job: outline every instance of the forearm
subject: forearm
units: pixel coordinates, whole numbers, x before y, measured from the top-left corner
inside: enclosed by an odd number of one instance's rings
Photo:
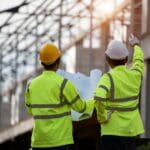
[[[136,45],[132,48],[134,49],[133,58],[133,64],[132,69],[139,71],[143,76],[144,68],[144,54],[140,46]]]
[[[133,47],[134,51],[133,58],[133,62],[134,62],[138,59],[142,61],[144,61],[144,54],[141,47],[137,45],[136,45]]]
[[[29,89],[27,89],[25,93],[25,106],[27,111],[31,116],[32,114],[32,113],[30,105],[30,96]]]

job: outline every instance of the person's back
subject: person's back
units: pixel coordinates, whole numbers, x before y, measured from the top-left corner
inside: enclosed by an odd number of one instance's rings
[[[135,42],[133,45],[134,52],[133,57],[133,64],[131,68],[127,69],[125,64],[126,64],[128,57],[128,51],[122,43],[118,41],[113,41],[108,45],[108,49],[106,51],[106,59],[112,69],[107,73],[103,75],[99,82],[96,90],[94,99],[96,100],[95,104],[97,112],[97,116],[98,120],[101,124],[102,145],[105,150],[134,150],[135,148],[134,141],[134,137],[144,132],[143,124],[140,115],[138,106],[139,102],[139,96],[142,76],[144,71],[144,60],[143,53],[140,47]]]
[[[30,100],[31,98],[30,105],[35,109],[32,109],[32,114],[35,120],[35,125],[37,125],[33,127],[33,133],[32,135],[34,138],[32,142],[32,146],[35,147],[54,147],[64,145],[72,144],[73,142],[72,131],[70,111],[70,109],[72,108],[60,101],[60,90],[64,79],[62,77],[51,71],[44,71],[41,75],[31,81],[30,86],[30,92],[31,90],[30,96]]]
[[[33,116],[34,120],[34,125],[32,133],[31,144],[32,149],[35,150],[40,148],[44,149],[59,150],[63,150],[67,149],[69,144],[73,144],[72,126],[71,109],[72,109],[78,112],[82,112],[89,111],[92,107],[92,103],[88,101],[87,103],[82,100],[78,94],[77,91],[73,85],[69,80],[65,79],[57,74],[55,73],[58,68],[61,54],[57,47],[52,44],[45,44],[40,51],[40,60],[45,70],[44,70],[42,74],[38,76],[31,80],[27,87],[25,95],[25,100],[27,111]]]
[[[111,89],[109,94],[110,94],[111,99],[108,103],[107,101],[106,107],[109,107],[112,114],[109,120],[108,124],[101,125],[102,135],[108,133],[109,133],[120,136],[135,136],[139,134],[143,133],[143,124],[140,116],[139,109],[137,109],[139,102],[139,96],[141,81],[141,76],[138,72],[127,69],[126,66],[122,65],[114,68],[109,72],[109,76],[107,73],[106,75],[108,79],[109,77],[110,83],[110,87]]]
[[[120,66],[118,66],[111,70],[110,72],[113,78],[114,85],[117,92],[116,94],[121,93],[121,95],[124,95],[124,97],[130,97],[132,94],[133,98],[135,95],[136,97],[138,96],[137,93],[139,93],[141,82],[139,82],[141,79],[141,74],[137,73],[139,72],[132,71],[132,69],[128,69],[126,66],[122,65]]]

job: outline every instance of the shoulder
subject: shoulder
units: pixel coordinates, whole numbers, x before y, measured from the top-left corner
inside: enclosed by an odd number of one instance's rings
[[[33,83],[40,79],[42,75],[42,74],[34,77],[31,77],[28,81],[28,82]]]
[[[110,86],[110,77],[111,79],[110,75],[111,77],[111,72],[106,72],[108,73],[104,73],[100,79],[99,81],[99,85],[101,85]]]
[[[101,78],[100,80],[109,80],[110,76],[112,76],[112,73],[110,72],[106,72],[108,73],[104,73]]]

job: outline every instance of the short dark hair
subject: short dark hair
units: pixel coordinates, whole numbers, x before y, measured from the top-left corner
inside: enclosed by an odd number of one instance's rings
[[[60,64],[60,58],[58,58],[54,63],[49,65],[45,64],[42,62],[41,63],[46,70],[53,70],[56,65],[56,64]]]
[[[126,64],[128,60],[128,56],[123,59],[117,60],[116,59],[112,59],[108,56],[106,54],[106,59],[108,63],[113,65],[115,68],[115,66],[124,65]]]

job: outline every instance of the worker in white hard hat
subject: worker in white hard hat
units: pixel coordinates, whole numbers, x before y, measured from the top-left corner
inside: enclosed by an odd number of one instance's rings
[[[128,57],[129,53],[128,50],[125,45],[121,42],[116,40],[112,40],[109,44],[107,49],[105,53],[107,55],[105,56],[113,60],[124,60]]]
[[[81,99],[72,83],[68,80],[57,74],[56,73],[59,66],[61,56],[61,52],[55,45],[50,43],[45,43],[41,48],[39,52],[39,56],[41,64],[43,65],[44,69],[43,73],[31,80],[30,84],[28,85],[26,90],[25,97],[26,108],[29,114],[33,116],[34,120],[34,124],[32,132],[31,144],[32,150],[42,150],[46,149],[53,150],[67,150],[70,144],[74,144],[72,132],[72,128],[73,129],[72,125],[71,110],[72,109],[80,113],[89,112],[92,107],[94,107],[94,103],[90,100],[86,102]]]
[[[105,53],[106,55],[106,59],[111,68],[109,72],[104,74],[101,78],[96,89],[94,97],[96,110],[97,114],[97,118],[100,123],[101,127],[102,144],[102,150],[135,150],[135,137],[143,133],[144,129],[142,121],[139,110],[139,96],[143,73],[144,71],[144,57],[142,49],[141,49],[139,41],[135,36],[131,35],[129,38],[129,42],[133,49],[133,63],[131,68],[127,68],[126,64],[127,62],[129,53],[127,48],[122,42],[114,40],[110,42],[107,49]]]

